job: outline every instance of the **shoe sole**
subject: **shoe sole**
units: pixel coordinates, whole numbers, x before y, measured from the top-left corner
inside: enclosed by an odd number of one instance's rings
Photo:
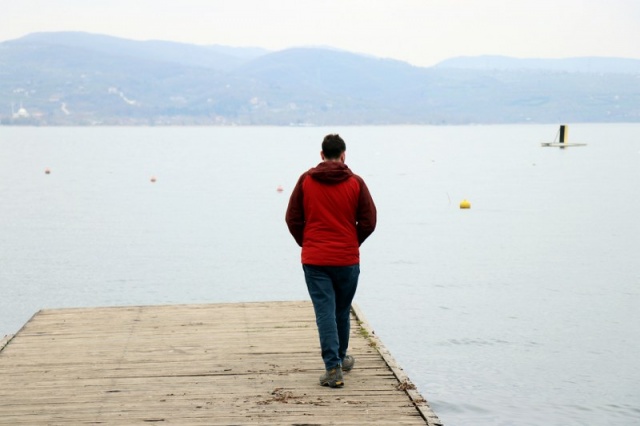
[[[342,381],[337,381],[333,382],[321,382],[321,385],[324,386],[328,386],[332,388],[342,387],[344,386],[344,382]]]

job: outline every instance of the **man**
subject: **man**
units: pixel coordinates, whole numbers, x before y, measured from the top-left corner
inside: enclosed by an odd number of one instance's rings
[[[290,197],[285,219],[290,232],[301,249],[301,256],[306,284],[314,307],[325,371],[320,378],[320,385],[340,388],[344,385],[343,372],[351,370],[355,362],[354,357],[347,355],[350,327],[350,308],[357,286],[360,271],[359,247],[374,230],[376,225],[376,208],[365,182],[345,165],[346,144],[338,134],[329,134],[323,139],[321,155],[322,162],[301,175]]]

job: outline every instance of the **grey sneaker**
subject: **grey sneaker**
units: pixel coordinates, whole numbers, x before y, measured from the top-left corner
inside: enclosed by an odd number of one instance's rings
[[[355,362],[355,358],[350,355],[346,355],[342,362],[342,371],[347,372],[353,369]]]
[[[325,372],[320,378],[320,384],[323,386],[328,386],[332,388],[340,387],[344,386],[343,376],[341,366],[336,367],[325,371]]]

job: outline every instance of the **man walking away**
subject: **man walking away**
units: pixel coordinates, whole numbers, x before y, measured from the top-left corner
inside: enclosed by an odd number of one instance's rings
[[[288,228],[298,245],[302,247],[301,254],[302,265],[309,294],[313,303],[323,359],[326,372],[319,378],[322,386],[340,387],[344,385],[343,372],[353,369],[355,359],[347,353],[349,341],[351,304],[356,291],[360,269],[359,247],[376,227],[376,208],[367,186],[361,177],[353,173],[345,164],[346,148],[344,140],[337,134],[329,134],[323,139],[321,155],[322,162],[301,175],[291,195],[285,217]]]

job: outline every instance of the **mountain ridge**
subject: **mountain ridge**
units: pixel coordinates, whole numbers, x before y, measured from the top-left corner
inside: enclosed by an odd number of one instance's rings
[[[447,59],[434,66],[440,68],[452,68],[482,70],[527,70],[594,73],[610,73],[635,74],[640,73],[640,60],[630,58],[608,57],[578,57],[551,59],[533,58],[517,58],[495,55],[482,55],[478,56],[463,56]]]
[[[453,58],[428,68],[414,66],[402,61],[352,53],[344,50],[313,47],[298,47],[275,51],[258,48],[236,48],[225,46],[203,46],[155,40],[137,41],[102,35],[77,32],[35,33],[21,38],[0,43],[0,124],[57,125],[164,125],[246,125],[419,124],[519,123],[640,121],[640,60],[617,58],[568,58],[564,60],[521,59],[491,56]]]

